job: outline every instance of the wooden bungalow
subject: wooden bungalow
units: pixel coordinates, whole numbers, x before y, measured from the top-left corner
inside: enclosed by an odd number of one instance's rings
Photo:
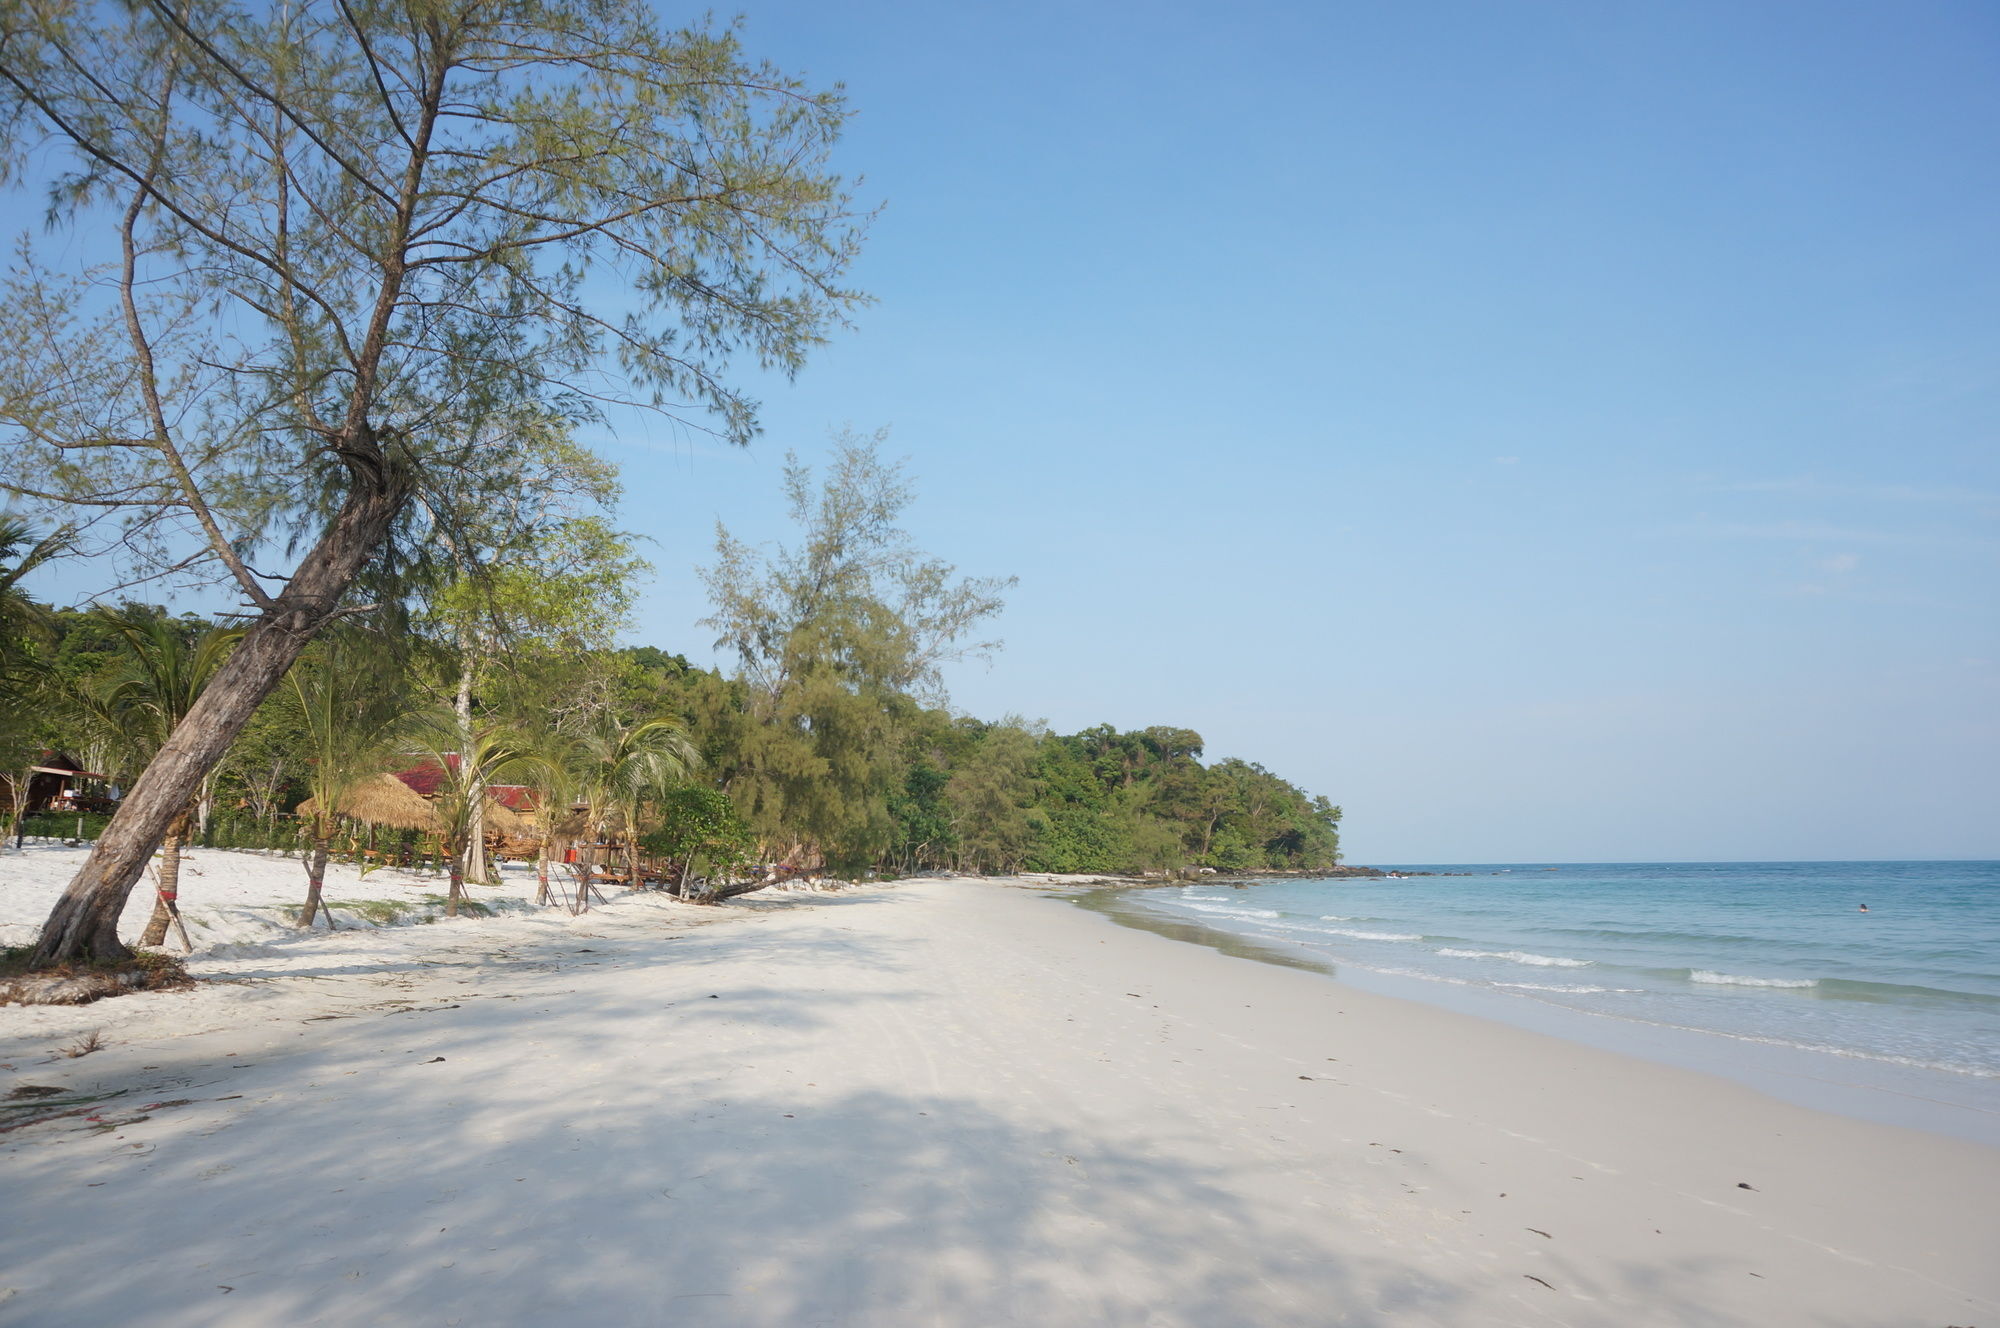
[[[11,803],[16,790],[25,778],[25,795],[21,810],[27,814],[42,812],[109,811],[115,802],[97,787],[107,779],[106,775],[82,769],[80,762],[65,752],[46,749],[23,774],[6,773],[5,799]]]

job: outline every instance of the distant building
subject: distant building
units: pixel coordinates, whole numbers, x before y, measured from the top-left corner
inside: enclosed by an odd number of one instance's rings
[[[107,777],[103,774],[84,770],[76,758],[63,751],[45,750],[26,772],[26,797],[23,809],[26,813],[110,810],[116,800],[102,787]],[[11,803],[20,776],[10,773],[0,776],[6,799]]]

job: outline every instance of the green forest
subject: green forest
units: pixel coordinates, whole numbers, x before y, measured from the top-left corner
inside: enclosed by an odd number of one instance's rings
[[[668,648],[606,644],[629,610],[631,579],[646,574],[626,539],[591,515],[545,530],[535,546],[492,550],[408,591],[397,611],[359,615],[320,636],[256,713],[191,807],[184,838],[282,848],[311,846],[317,829],[298,809],[340,773],[350,781],[451,756],[475,762],[486,782],[535,784],[545,798],[585,800],[593,764],[633,787],[603,832],[653,856],[726,873],[755,861],[857,873],[1168,872],[1186,868],[1328,868],[1337,862],[1340,809],[1242,758],[1205,761],[1202,735],[1170,724],[1123,732],[1107,724],[1064,735],[1017,717],[983,721],[952,710],[938,672],[949,660],[998,648],[980,637],[1009,583],[969,578],[909,547],[896,522],[914,495],[874,440],[847,440],[824,478],[793,461],[785,479],[798,541],[780,550],[753,550],[718,530],[716,562],[702,570],[716,612],[705,624],[738,667],[707,670]],[[5,667],[0,726],[7,770],[21,771],[59,750],[115,785],[128,785],[238,638],[232,626],[143,604],[52,610],[24,594],[18,574],[48,552],[18,520],[1,531]],[[317,828],[332,851],[359,841],[352,826]]]

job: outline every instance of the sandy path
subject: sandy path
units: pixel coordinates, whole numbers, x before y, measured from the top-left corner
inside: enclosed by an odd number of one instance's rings
[[[0,1013],[3,1088],[21,1082],[124,1090],[98,1134],[58,1122],[1,1136],[0,1322],[45,1325],[481,1324],[872,1325],[1933,1325],[1994,1323],[2000,1282],[1993,1254],[2000,1154],[1976,1145],[1798,1110],[1718,1080],[1617,1057],[1132,931],[1030,891],[954,881],[783,903],[733,925],[662,931],[693,911],[639,902],[560,927],[513,919],[428,929],[423,961],[368,962],[363,936],[316,973],[64,1012]],[[82,1060],[41,1060],[67,1030],[105,1024],[112,1047]],[[125,1126],[131,1105],[190,1098]]]

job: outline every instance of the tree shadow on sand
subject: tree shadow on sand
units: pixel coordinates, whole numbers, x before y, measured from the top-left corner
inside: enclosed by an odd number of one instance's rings
[[[364,1052],[381,1028],[284,1078],[303,1089],[260,1094],[250,1074],[240,1103],[198,1102],[158,1151],[130,1158],[52,1148],[15,1161],[15,1195],[36,1194],[34,1229],[21,1222],[7,1239],[15,1321],[45,1325],[555,1324],[673,1324],[686,1328],[818,1325],[1289,1325],[1495,1322],[1465,1300],[1468,1290],[1490,1311],[1494,1299],[1416,1262],[1339,1252],[1314,1231],[1311,1212],[1246,1200],[1240,1160],[1198,1165],[1171,1131],[1121,1130],[1117,1139],[1059,1121],[1020,1120],[963,1097],[888,1092],[737,1092],[729,1058],[686,1057],[663,1076],[624,1039],[564,1040],[565,1061],[596,1067],[586,1080],[538,1082],[517,1065],[500,1074],[487,1020],[472,1017],[417,1046]],[[1675,1268],[1626,1270],[1656,1312],[1672,1303]],[[1522,1322],[1617,1323],[1567,1300]],[[531,1062],[542,1043],[524,1040],[503,1054]],[[1725,1322],[1689,1304],[1684,1322]]]
[[[817,1103],[760,1097],[664,1105],[635,1092],[622,1102],[461,1102],[446,1129],[395,1124],[410,1077],[427,1067],[412,1061],[346,1100],[337,1116],[307,1103],[287,1110],[283,1129],[246,1119],[211,1144],[190,1140],[108,1195],[101,1189],[56,1198],[50,1226],[84,1223],[95,1233],[88,1251],[20,1240],[37,1266],[15,1305],[35,1324],[555,1323],[580,1315],[604,1324],[757,1325],[948,1323],[1316,1324],[1343,1321],[1339,1305],[1444,1309],[1453,1294],[1408,1269],[1334,1259],[1276,1214],[1248,1210],[1222,1174],[1120,1147],[1058,1125],[1023,1125],[969,1102],[865,1092]]]
[[[1436,1256],[1420,1235],[1395,1245],[1367,1222],[1286,1199],[1303,1153],[1229,1152],[1169,1100],[1141,1118],[1055,1118],[1038,1083],[951,1092],[917,1086],[952,1046],[918,1024],[895,942],[749,928],[704,930],[685,951],[633,938],[562,938],[570,950],[603,950],[605,967],[517,973],[516,995],[313,1025],[233,1067],[179,1043],[149,1052],[150,1081],[224,1085],[160,1095],[198,1099],[107,1135],[13,1135],[0,1156],[11,1212],[0,1242],[0,1319],[51,1328],[131,1322],[152,1326],[669,1324],[684,1328],[1072,1325],[1585,1324],[1659,1323],[1739,1324],[1698,1302],[1717,1270],[1663,1261],[1569,1269],[1591,1302],[1535,1287],[1512,1265]],[[491,979],[553,947],[525,946],[480,960]],[[819,991],[826,966],[861,974],[875,989]],[[667,964],[655,984],[625,982],[630,964]],[[1309,1163],[1337,1180],[1351,1163],[1316,1151]],[[877,1057],[842,1089],[843,1055]]]

